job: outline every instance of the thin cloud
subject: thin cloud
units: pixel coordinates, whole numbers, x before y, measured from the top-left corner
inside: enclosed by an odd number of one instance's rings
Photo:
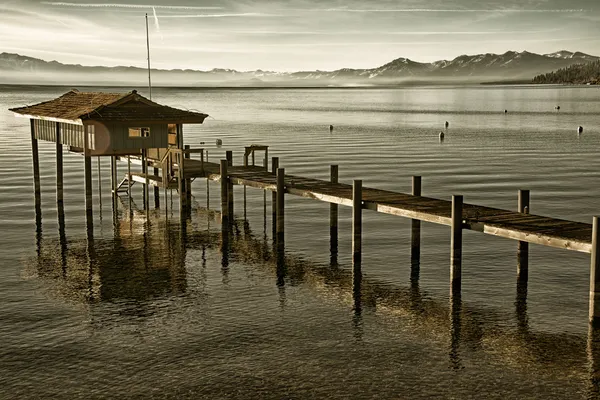
[[[56,6],[91,8],[156,8],[163,9],[186,10],[214,10],[223,9],[223,7],[209,6],[182,6],[160,5],[121,4],[111,3],[103,3],[99,4],[91,3],[80,3],[58,2],[54,2],[42,1],[41,4]]]
[[[193,14],[171,15],[164,15],[160,17],[162,18],[217,18],[240,17],[273,17],[282,16],[277,14],[257,13],[225,13],[221,14]]]
[[[465,41],[408,41],[398,42],[378,41],[376,42],[328,42],[306,43],[293,43],[271,44],[257,44],[256,47],[335,47],[350,46],[354,47],[361,46],[378,46],[383,45],[387,46],[392,45],[416,46],[429,45],[443,45],[456,44],[465,45]],[[590,36],[586,37],[562,38],[518,39],[508,39],[488,40],[484,43],[512,43],[517,44],[525,42],[531,43],[546,42],[559,42],[598,39],[594,36]]]
[[[319,12],[337,12],[360,13],[386,13],[390,12],[397,13],[577,13],[587,11],[583,9],[429,9],[425,8],[403,9],[360,9],[338,8],[325,8],[323,9],[296,9],[296,11]]]
[[[505,30],[491,31],[364,31],[366,30],[358,31],[284,31],[272,30],[250,31],[246,30],[242,31],[230,31],[234,34],[255,35],[323,35],[327,36],[344,35],[404,35],[409,36],[426,35],[430,36],[439,35],[485,35],[508,34],[530,34],[549,33],[558,31],[558,29],[553,29],[551,30],[510,31]]]

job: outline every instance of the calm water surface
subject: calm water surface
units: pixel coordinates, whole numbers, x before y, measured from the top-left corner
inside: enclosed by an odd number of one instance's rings
[[[94,159],[94,230],[87,230],[83,205],[83,157],[65,153],[65,225],[60,224],[55,199],[55,144],[40,142],[43,213],[37,227],[34,209],[28,120],[14,117],[6,108],[44,101],[64,93],[68,88],[0,86],[0,363],[0,398],[205,398],[209,399],[294,398],[528,398],[595,398],[598,391],[598,354],[594,331],[588,333],[589,256],[531,245],[528,292],[516,295],[516,242],[464,232],[463,287],[461,298],[449,298],[449,228],[423,224],[419,280],[411,279],[410,221],[364,211],[362,281],[353,280],[350,252],[350,209],[340,208],[339,257],[329,254],[328,204],[286,196],[286,267],[277,269],[272,249],[270,206],[263,212],[263,192],[249,188],[246,221],[241,201],[242,189],[236,187],[236,221],[228,242],[222,243],[217,185],[211,185],[208,200],[205,181],[194,181],[194,210],[185,230],[179,223],[176,197],[165,213],[165,198],[147,223],[141,208],[141,188],[134,188],[134,206],[118,201],[116,216],[112,211],[108,160],[101,160],[102,180],[98,181]],[[184,127],[186,144],[207,148],[212,162],[224,157],[225,150],[234,150],[235,163],[241,163],[244,144],[266,144],[288,173],[328,179],[330,164],[339,164],[341,182],[362,179],[365,186],[409,192],[411,175],[423,175],[423,195],[446,199],[461,193],[467,202],[516,209],[517,189],[531,189],[531,212],[586,222],[599,213],[600,89],[591,87],[433,87],[377,90],[362,89],[230,90],[154,89],[154,101],[211,114],[203,125]],[[443,144],[437,139],[445,121],[451,122]],[[585,128],[581,137],[575,132],[579,124]],[[224,146],[213,145],[218,137]]]

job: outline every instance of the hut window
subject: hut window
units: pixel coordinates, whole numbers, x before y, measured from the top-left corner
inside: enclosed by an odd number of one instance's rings
[[[150,135],[150,128],[148,127],[142,127],[136,128],[138,127],[134,128],[129,128],[129,136],[130,138],[139,137],[149,137]]]

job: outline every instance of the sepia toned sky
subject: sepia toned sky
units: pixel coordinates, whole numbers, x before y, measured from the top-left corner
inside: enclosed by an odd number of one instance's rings
[[[461,54],[500,53],[510,50],[546,53],[564,49],[600,55],[600,0],[368,0],[288,0],[284,1],[250,0],[235,1],[225,0],[139,0],[104,2],[91,0],[69,1],[0,0],[0,52],[11,52],[60,62],[87,65],[130,65],[144,67],[146,63],[145,13],[149,16],[152,67],[160,68],[186,68],[197,69],[230,68],[240,70],[260,69],[277,71],[324,70],[377,67],[398,57],[404,57],[423,62],[453,58]]]

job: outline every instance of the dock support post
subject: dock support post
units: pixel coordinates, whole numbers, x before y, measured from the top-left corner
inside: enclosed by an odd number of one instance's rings
[[[62,206],[63,202],[63,151],[61,133],[61,125],[57,121],[56,126],[56,198],[59,208]]]
[[[353,180],[353,200],[352,223],[352,241],[353,263],[360,265],[362,256],[362,180]]]
[[[599,216],[593,216],[592,233],[591,259],[590,280],[589,314],[590,323],[597,325],[600,320],[600,245],[599,234],[600,230],[599,223]]]
[[[221,202],[221,206],[222,224],[228,224],[229,220],[229,196],[228,192],[229,190],[228,173],[227,169],[228,165],[228,160],[221,160],[220,163]]]
[[[92,174],[91,157],[87,153],[87,149],[84,152],[84,168],[85,190],[85,197],[86,215],[88,219],[91,219],[92,211]]]
[[[420,259],[421,225],[421,221],[417,219],[412,219],[411,222],[411,281],[413,284],[419,280],[420,270]],[[414,196],[421,196],[422,190],[422,181],[421,176],[412,176],[412,190],[411,194]]]
[[[463,199],[463,195],[452,195],[451,234],[451,266],[450,277],[452,289],[460,291],[461,285],[461,272],[462,250],[462,221]]]
[[[187,209],[191,211],[191,199],[192,195],[191,188],[191,184],[192,180],[188,177],[185,181],[186,204]],[[185,159],[190,159],[191,157],[190,153],[185,153],[183,162],[185,162]],[[185,144],[184,149],[186,150],[190,150],[190,146]]]
[[[85,192],[86,219],[86,224],[91,225],[92,223],[93,212],[92,209],[92,175],[91,156],[89,153],[89,144],[88,140],[89,135],[85,131],[83,135],[84,139],[83,153],[84,157],[84,170]]]
[[[517,248],[517,278],[519,282],[527,282],[528,278],[528,261],[529,243],[523,241],[519,241]],[[530,190],[519,190],[518,195],[518,212],[528,214],[530,205]]]
[[[233,219],[234,211],[234,199],[233,184],[229,178],[228,181],[228,185],[229,183],[228,192],[229,216],[229,217]],[[233,165],[233,155],[232,151],[228,150],[230,151],[226,151],[226,157],[228,165],[228,167],[232,167]]]
[[[128,206],[131,212],[131,202],[132,198],[131,193],[131,188],[132,184],[131,179],[131,159],[129,155],[127,157],[127,164],[128,169],[127,172],[128,192]]]
[[[116,162],[116,156],[111,156],[110,158],[111,174],[111,191],[113,198],[116,196],[117,192],[118,182],[118,178]]]
[[[337,254],[339,233],[338,230],[338,221],[339,217],[338,208],[339,208],[338,204],[330,203],[330,252]],[[333,184],[338,184],[339,180],[339,169],[338,165],[330,165],[330,182]]]
[[[273,236],[273,240],[277,239],[276,238],[276,224],[277,194],[276,192],[272,192],[272,216]],[[272,157],[272,170],[271,170],[273,175],[276,175],[277,171],[279,167],[279,158],[277,157]]]
[[[159,186],[155,186],[154,189],[154,196],[155,208],[159,208],[160,206],[160,190]],[[155,167],[153,170],[154,175],[157,176],[159,175],[159,169]],[[163,179],[166,179],[164,176]]]
[[[276,225],[277,241],[278,247],[282,246],[284,242],[284,228],[285,224],[284,211],[284,204],[285,182],[284,180],[285,176],[285,168],[277,168],[277,180],[276,203]]]
[[[143,188],[143,205],[144,209],[147,209],[149,204],[148,197],[148,180],[146,179],[144,184],[142,184]],[[146,154],[146,150],[142,148],[141,153],[141,161],[142,167],[141,165],[142,173],[146,176],[148,172]]]
[[[41,215],[41,188],[40,177],[39,158],[38,141],[35,135],[35,123],[34,119],[30,119],[31,140],[32,150],[33,169],[34,185],[34,191],[35,203],[36,215]]]

